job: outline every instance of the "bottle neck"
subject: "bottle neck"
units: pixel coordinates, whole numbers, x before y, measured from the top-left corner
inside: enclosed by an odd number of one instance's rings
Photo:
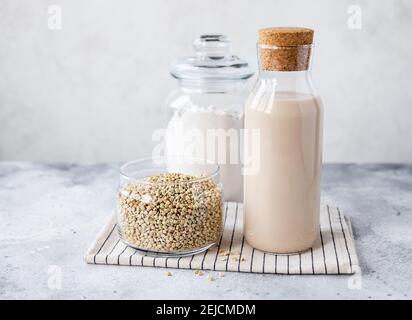
[[[310,67],[313,50],[313,45],[304,45],[284,47],[280,46],[270,46],[258,44],[257,47],[259,66],[259,78],[258,82],[265,87],[265,90],[280,92],[294,92],[315,94],[314,89],[312,84]]]
[[[265,88],[265,91],[288,92],[297,92],[301,93],[316,94],[312,83],[310,70],[298,71],[268,71],[261,68],[259,72],[258,83]]]

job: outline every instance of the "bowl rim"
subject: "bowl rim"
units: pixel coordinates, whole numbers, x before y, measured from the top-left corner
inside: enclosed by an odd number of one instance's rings
[[[121,165],[119,170],[120,176],[128,180],[142,184],[151,185],[179,185],[199,182],[212,179],[218,175],[220,171],[220,166],[216,163],[207,159],[200,158],[194,157],[182,157],[176,156],[170,157],[146,157],[133,160],[126,162]],[[183,161],[195,161],[188,164],[196,164],[195,160],[196,161],[200,161],[204,164],[215,166],[211,173],[196,178],[188,181],[168,182],[152,182],[145,180],[144,181],[145,177],[141,178],[132,177],[131,175],[126,173],[125,170],[128,166],[139,163],[143,163],[147,161],[151,161],[154,165],[161,162],[167,164],[167,162],[174,159]],[[172,172],[175,173],[182,173],[180,172]]]

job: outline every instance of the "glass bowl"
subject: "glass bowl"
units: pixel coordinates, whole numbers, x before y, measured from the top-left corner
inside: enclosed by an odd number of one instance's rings
[[[151,158],[132,161],[121,166],[117,208],[118,232],[123,242],[147,255],[164,256],[180,256],[196,254],[208,249],[219,241],[223,227],[223,207],[222,188],[219,178],[219,166],[206,160],[196,159],[168,158]]]

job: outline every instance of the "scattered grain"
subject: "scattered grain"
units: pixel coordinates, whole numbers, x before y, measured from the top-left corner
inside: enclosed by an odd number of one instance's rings
[[[207,280],[211,282],[216,280],[216,278],[212,276],[208,275],[207,278]]]

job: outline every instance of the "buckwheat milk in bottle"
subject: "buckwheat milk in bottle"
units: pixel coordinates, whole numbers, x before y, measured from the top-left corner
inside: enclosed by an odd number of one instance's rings
[[[313,30],[305,28],[278,27],[259,30],[258,56],[259,62],[259,78],[246,102],[245,115],[245,130],[259,130],[259,148],[250,148],[250,150],[260,149],[251,155],[249,165],[259,169],[249,173],[245,171],[244,182],[245,186],[244,203],[244,226],[245,238],[251,246],[264,251],[283,254],[295,253],[307,250],[313,245],[319,234],[320,186],[322,149],[323,112],[321,100],[313,88],[310,76],[310,63],[313,50]]]

